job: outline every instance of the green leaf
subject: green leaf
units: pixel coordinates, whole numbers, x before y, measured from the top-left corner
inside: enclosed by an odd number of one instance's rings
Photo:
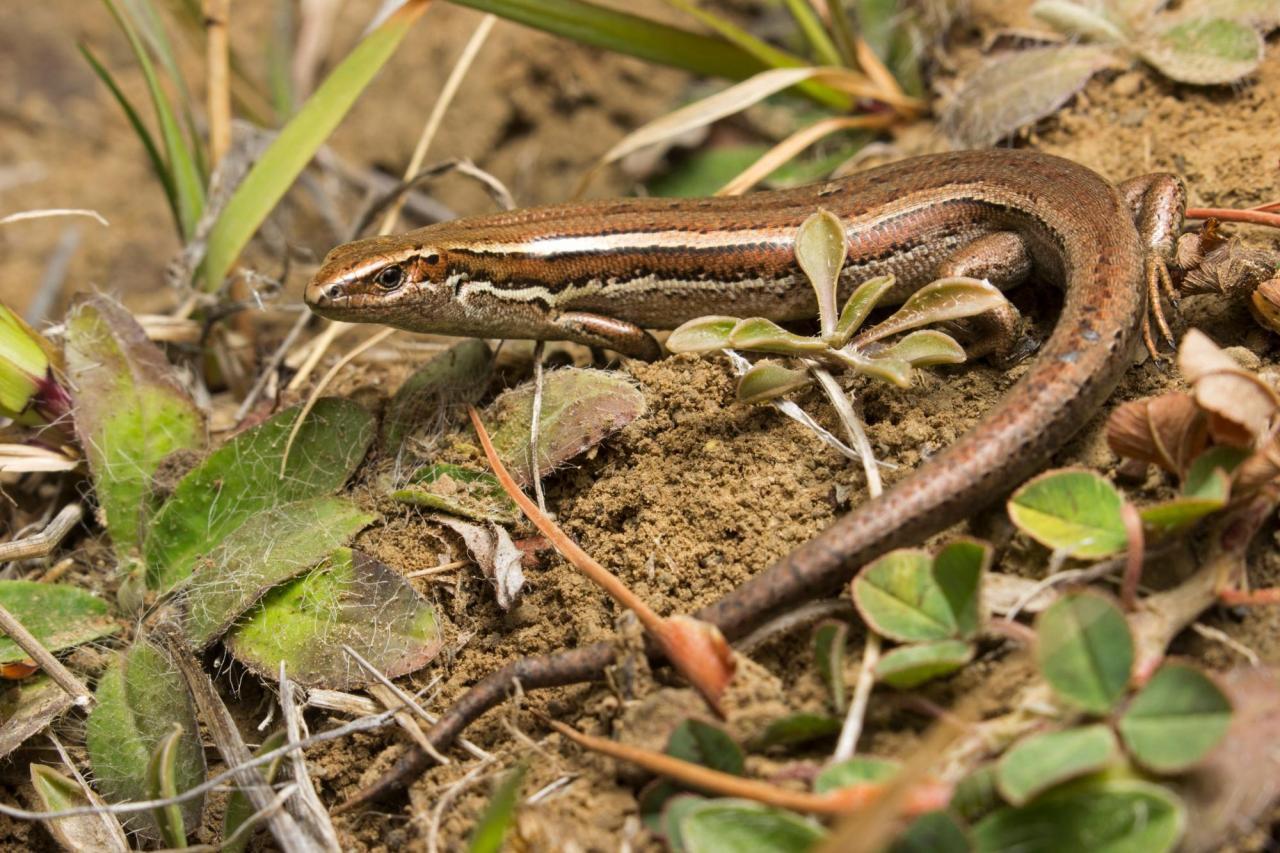
[[[281,659],[286,661],[288,676],[304,686],[348,690],[373,680],[341,647],[347,644],[391,679],[419,669],[436,656],[443,643],[434,610],[398,573],[367,555],[340,547],[322,566],[271,590],[230,630],[224,641],[236,660],[267,678],[277,678]]]
[[[772,400],[810,384],[813,380],[807,371],[788,368],[776,362],[764,360],[753,365],[739,380],[737,391],[737,399],[744,403],[760,403]]]
[[[854,371],[889,383],[901,388],[910,388],[914,372],[909,362],[893,358],[877,358],[869,357],[847,346],[844,350],[836,350],[832,353]]]
[[[427,7],[427,0],[409,0],[360,42],[329,75],[282,130],[236,189],[211,230],[203,270],[205,291],[213,291],[220,287],[232,265],[258,228],[350,109],[359,95],[392,55],[412,25]]]
[[[746,318],[737,323],[729,337],[729,348],[789,355],[798,355],[815,352],[827,351],[827,344],[819,338],[801,336],[788,331],[777,324],[765,318]]]
[[[178,786],[178,766],[183,740],[183,729],[180,723],[174,723],[169,731],[154,748],[146,769],[146,782],[150,800],[173,799],[180,793]],[[170,848],[181,848],[186,846],[186,830],[180,803],[171,804],[153,809],[151,813],[159,828],[164,841]]]
[[[949,807],[970,824],[991,813],[1005,805],[996,785],[996,765],[989,763],[979,767],[963,778],[956,786]]]
[[[738,47],[720,38],[709,37],[580,0],[451,0],[456,4],[496,14],[507,19],[582,43],[689,71],[695,74],[743,79],[767,67],[760,60]]]
[[[1066,35],[1107,43],[1127,44],[1131,39],[1120,27],[1099,10],[1091,9],[1082,4],[1063,0],[1038,0],[1031,8],[1030,13]]]
[[[1161,786],[1135,780],[1108,780],[1081,783],[1045,795],[1025,806],[1001,809],[982,820],[973,828],[977,853],[1008,853],[1015,850],[1035,851],[1039,853],[1167,853],[1174,850],[1185,828],[1186,818],[1184,807],[1178,798]]]
[[[527,768],[527,764],[521,763],[507,773],[496,787],[489,803],[471,835],[468,850],[472,853],[499,853],[504,849],[503,842],[518,804],[520,791]]]
[[[748,800],[716,799],[703,801],[691,807],[679,818],[679,834],[686,853],[807,853],[828,835],[822,827],[791,812],[769,807]]]
[[[1039,669],[1059,698],[1088,712],[1102,714],[1109,712],[1124,694],[1128,686],[1134,657],[1133,639],[1128,624],[1117,606],[1104,596],[1090,592],[1073,592],[1062,596],[1041,614],[1037,622],[1036,658]]]
[[[1262,37],[1255,29],[1247,24],[1223,18],[1204,17],[1178,21],[1168,26],[1150,31],[1138,46],[1139,55],[1164,75],[1178,82],[1200,85],[1217,85],[1233,83],[1251,74],[1262,61],[1264,43]]]
[[[1182,493],[1185,497],[1219,501],[1225,503],[1229,496],[1230,476],[1242,462],[1250,456],[1249,451],[1226,445],[1219,445],[1208,449],[1197,457],[1189,466],[1182,486]]]
[[[821,623],[814,632],[814,642],[816,665],[820,676],[828,690],[833,711],[838,715],[843,715],[847,702],[847,693],[844,675],[845,653],[849,630],[848,622],[829,620]]]
[[[107,603],[86,591],[69,585],[19,580],[0,580],[0,604],[7,610],[49,651],[57,652],[116,633],[121,627],[108,613]],[[27,660],[29,656],[8,636],[0,634],[0,665]]]
[[[863,756],[856,756],[846,760],[827,765],[814,779],[813,789],[816,794],[823,794],[843,788],[869,783],[887,782],[901,770],[901,763],[896,761]]]
[[[954,817],[946,812],[934,811],[920,816],[910,823],[905,831],[895,839],[889,848],[889,853],[969,853],[974,848],[967,834]]]
[[[1067,44],[1035,48],[997,57],[989,61],[968,79],[952,101],[943,118],[943,125],[948,136],[962,148],[983,148],[991,146],[1020,128],[1051,114],[1081,90],[1090,78],[1105,68],[1118,63],[1108,48],[1092,45]]]
[[[204,418],[163,353],[147,337],[142,328],[118,302],[98,294],[79,303],[67,317],[65,356],[75,404],[75,427],[89,463],[97,501],[116,552],[123,555],[140,545],[143,525],[155,505],[151,495],[153,476],[167,457],[174,452],[203,449],[207,436]]]
[[[566,368],[544,374],[538,442],[539,474],[545,476],[557,467],[599,443],[643,414],[646,409],[644,395],[631,381],[620,373],[576,368]],[[484,413],[493,445],[514,479],[522,485],[531,482],[529,441],[534,390],[533,382],[525,384],[499,397]]]
[[[829,66],[840,66],[844,64],[835,45],[828,34],[821,19],[807,0],[785,0],[786,7],[815,54],[818,63]]]
[[[890,358],[907,362],[913,367],[963,363],[966,359],[965,349],[948,334],[934,330],[918,330],[908,334],[892,345],[877,353],[877,358]]]
[[[797,712],[772,721],[752,746],[761,750],[776,746],[790,746],[835,736],[841,731],[841,720],[832,716],[807,712]]]
[[[734,775],[742,775],[744,771],[745,757],[742,749],[723,728],[696,718],[690,718],[681,722],[671,733],[665,750],[666,754],[689,762]]]
[[[855,347],[863,347],[867,344],[896,334],[926,325],[974,316],[1007,305],[1007,300],[999,289],[987,282],[965,277],[954,277],[941,279],[926,285],[911,295],[898,311],[882,322],[858,335],[853,341]]]
[[[991,559],[990,546],[975,541],[964,540],[949,544],[934,560],[924,551],[909,548],[893,551],[864,568],[853,581],[853,600],[864,619],[878,634],[900,642],[926,642],[969,636],[977,630],[980,616],[979,590],[982,576]]]
[[[1024,738],[1007,750],[996,765],[996,782],[1002,796],[1012,805],[1021,806],[1045,791],[1068,780],[1100,771],[1117,760],[1119,752],[1115,736],[1107,725],[1097,724],[1090,726],[1034,735]]]
[[[231,839],[244,823],[255,814],[256,809],[248,797],[241,788],[237,787],[228,795],[223,821],[223,831],[221,837],[223,841],[222,853],[244,853],[253,834],[253,830],[247,830],[245,834],[228,843],[227,839]],[[265,739],[255,752],[255,757],[263,755],[283,746],[286,741],[286,732],[282,728]],[[271,760],[266,766],[261,768],[265,782],[269,785],[273,783],[285,756],[282,754]]]
[[[1081,559],[1100,558],[1124,551],[1129,545],[1121,510],[1125,500],[1110,482],[1090,470],[1064,469],[1048,472],[1031,480],[1012,495],[1007,505],[1010,518],[1019,529],[1045,546]]]
[[[281,505],[267,509],[249,518],[197,563],[197,567],[185,591],[185,633],[194,648],[203,649],[219,637],[270,589],[306,571],[327,557],[336,548],[347,543],[376,518],[346,499],[334,497],[321,497]]]
[[[1175,662],[1165,662],[1132,701],[1117,725],[1126,746],[1135,759],[1150,770],[1160,773],[1178,773],[1195,766],[1222,740],[1231,722],[1232,706],[1226,695],[1207,675],[1191,665]]]
[[[165,150],[167,170],[171,175],[177,206],[181,236],[186,240],[192,239],[204,208],[205,198],[204,184],[191,148],[182,133],[168,99],[152,64],[148,53],[128,19],[121,13],[112,0],[103,0],[128,40],[145,79],[160,130],[160,135]]]
[[[830,342],[833,347],[843,347],[858,330],[875,307],[896,282],[894,275],[884,275],[862,282],[853,292],[844,305],[837,323],[835,336]]]
[[[178,724],[184,734],[171,746],[173,786],[180,793],[204,782],[206,768],[193,707],[186,686],[178,672],[161,650],[141,641],[124,654],[100,677],[95,693],[97,704],[87,720],[86,741],[97,788],[112,802],[151,799],[148,770],[153,753]],[[199,796],[183,801],[179,807],[185,825],[199,826],[204,797]],[[138,815],[153,836],[160,831],[152,814]]]
[[[668,798],[663,805],[656,832],[664,837],[672,853],[685,853],[686,849],[681,831],[681,822],[686,815],[708,800],[704,797],[683,793]]]
[[[814,288],[823,340],[835,346],[837,317],[836,304],[840,273],[847,253],[847,240],[845,228],[839,217],[829,211],[820,208],[802,223],[795,238],[795,251],[796,261]]]
[[[1165,536],[1186,530],[1205,517],[1221,510],[1226,505],[1222,500],[1180,497],[1141,508],[1138,514],[1153,537]],[[1213,471],[1213,479],[1221,479],[1223,488],[1229,488],[1229,481],[1221,471]]]
[[[412,476],[409,484],[390,493],[392,499],[402,503],[426,508],[482,522],[490,521],[500,524],[512,524],[520,518],[518,508],[502,488],[496,477],[487,472],[452,464],[440,463],[423,467]]]
[[[897,647],[879,658],[874,671],[877,679],[899,689],[911,689],[930,680],[955,672],[970,662],[974,654],[974,649],[969,643],[959,640],[944,640]]]
[[[739,318],[727,316],[707,316],[687,321],[672,332],[664,344],[671,353],[705,353],[727,348],[733,331],[739,322]]]
[[[397,454],[406,438],[424,427],[432,431],[438,431],[451,411],[460,408],[459,403],[476,403],[484,393],[493,369],[493,359],[487,344],[483,340],[467,339],[433,357],[411,375],[400,387],[387,405],[380,429],[380,446],[389,454]]]
[[[44,825],[63,849],[73,851],[130,851],[127,838],[112,814],[86,814],[46,821]],[[97,796],[74,780],[45,765],[33,763],[29,765],[30,780],[43,811],[56,811],[93,806],[101,808],[103,804]]]
[[[345,482],[363,458],[375,434],[373,417],[357,403],[338,398],[321,398],[312,409],[295,438],[283,479],[280,473],[282,453],[301,407],[295,407],[233,437],[180,480],[170,499],[153,518],[144,547],[149,588],[165,591],[188,578],[200,556],[207,554],[252,515],[278,505],[336,492]]]

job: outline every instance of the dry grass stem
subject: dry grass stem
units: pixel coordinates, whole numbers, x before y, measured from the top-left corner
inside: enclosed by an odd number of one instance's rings
[[[230,147],[232,118],[230,88],[228,29],[230,10],[230,0],[203,0],[203,15],[206,32],[207,104],[209,129],[210,165],[216,167]]]
[[[65,691],[73,698],[76,705],[83,708],[91,707],[95,701],[88,688],[55,657],[4,607],[0,605],[0,631],[11,639]]]
[[[310,826],[314,834],[322,840],[330,851],[341,851],[341,846],[329,815],[321,801],[308,772],[303,750],[298,749],[289,754],[289,758],[298,795],[297,799],[285,799],[297,819]],[[280,703],[286,727],[286,737],[289,744],[299,743],[307,733],[301,709],[296,700],[297,686],[287,678],[285,661],[281,660],[279,670]]]
[[[45,557],[52,553],[67,535],[83,518],[83,506],[79,503],[72,503],[63,508],[40,533],[24,537],[10,542],[0,543],[0,563],[37,557]]]
[[[875,668],[880,658],[881,642],[880,636],[868,628],[865,641],[864,651],[851,702],[831,761],[838,762],[848,760],[855,755],[869,701],[875,682]]]

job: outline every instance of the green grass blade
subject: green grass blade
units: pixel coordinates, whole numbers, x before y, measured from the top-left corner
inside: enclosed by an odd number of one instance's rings
[[[813,8],[807,0],[785,0],[788,10],[813,50],[819,62],[826,65],[839,66],[844,64],[839,52]]]
[[[729,41],[767,65],[774,68],[804,67],[810,65],[806,60],[772,46],[726,20],[700,8],[694,0],[666,0],[667,4],[694,17]],[[852,102],[849,96],[834,91],[822,84],[814,82],[807,82],[797,85],[798,90],[826,105],[839,110],[849,109]]]
[[[183,135],[148,54],[135,29],[112,0],[103,1],[127,37],[143,72],[152,100],[166,154],[169,172],[174,186],[183,238],[188,239],[193,235],[203,209],[205,199],[204,186],[189,146]]]
[[[743,79],[769,67],[757,57],[724,39],[709,37],[581,0],[450,0],[456,4],[495,14],[503,18],[579,42],[703,75]]]
[[[81,43],[79,49],[93,71],[106,86],[121,108],[130,124],[141,141],[156,174],[163,186],[176,226],[181,230],[181,221],[178,208],[176,194],[168,168],[156,144],[153,136],[112,76],[85,44]]]
[[[205,290],[212,291],[218,287],[248,241],[352,106],[362,91],[392,55],[412,25],[426,8],[427,0],[410,0],[358,44],[330,74],[283,129],[233,194],[212,229],[203,269]]]
[[[191,150],[202,186],[207,184],[208,172],[203,149],[199,143],[200,135],[194,116],[192,95],[176,59],[172,43],[152,0],[119,0],[136,26],[142,38],[177,91],[177,99],[186,129],[188,139],[192,141]]]

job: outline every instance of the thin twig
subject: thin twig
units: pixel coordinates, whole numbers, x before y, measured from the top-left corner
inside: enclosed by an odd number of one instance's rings
[[[1206,219],[1213,218],[1223,221],[1237,222],[1262,225],[1280,229],[1280,213],[1273,213],[1256,210],[1242,210],[1215,208],[1188,208],[1185,213],[1186,219]]]
[[[313,315],[304,310],[300,312],[294,324],[263,369],[235,413],[234,423],[242,422],[282,363]]]
[[[105,227],[109,226],[108,222],[99,212],[89,209],[52,208],[23,211],[0,217],[0,225],[4,225],[23,221],[46,218],[73,216],[81,216],[93,219]]]
[[[342,848],[327,811],[321,802],[307,769],[305,756],[302,750],[295,750],[290,756],[295,784],[299,795],[296,801],[287,801],[296,804],[291,810],[295,818],[303,822],[320,841],[331,851],[341,853]],[[282,659],[279,666],[280,705],[285,723],[287,742],[291,744],[303,740],[305,722],[295,698],[296,685],[286,677],[286,661]]]
[[[849,709],[844,720],[836,748],[831,758],[831,762],[840,762],[852,758],[856,751],[869,701],[875,682],[875,668],[880,658],[881,638],[875,631],[867,629],[866,638],[862,660]]]
[[[65,691],[73,698],[76,705],[82,707],[93,706],[94,698],[86,686],[45,648],[7,609],[0,605],[0,632],[7,635],[31,658]]]
[[[406,177],[412,176],[420,169],[430,145],[436,134],[446,112],[480,49],[483,45],[496,21],[494,14],[486,14],[465,46],[446,81],[428,118],[405,173]],[[383,221],[380,233],[389,234],[395,229],[403,201],[398,199],[392,205]]]
[[[710,791],[721,796],[746,798],[769,805],[810,814],[841,815],[864,808],[874,802],[887,788],[882,783],[863,783],[820,794],[783,789],[770,784],[687,762],[674,757],[603,738],[586,735],[557,720],[545,720],[550,727],[575,743],[589,750],[631,763],[694,788]],[[912,787],[903,814],[919,814],[945,806],[950,797],[951,787],[946,785],[923,783]]]
[[[530,474],[537,504],[540,511],[546,513],[545,497],[541,480],[539,455],[540,423],[542,411],[543,385],[543,360],[545,353],[545,340],[538,340],[535,344],[533,352],[534,374],[534,391],[531,407],[529,465]]]
[[[769,621],[732,645],[737,651],[748,656],[767,641],[775,636],[787,633],[826,618],[852,614],[854,610],[851,601],[845,598],[837,598],[811,602],[788,611]]]
[[[875,459],[874,452],[853,402],[830,373],[826,369],[810,364],[810,369],[829,398],[847,432],[852,447],[858,455],[866,475],[868,490],[872,498],[878,497],[883,491],[882,481]]]
[[[376,667],[362,656],[348,644],[342,644],[343,651],[403,704],[403,710],[413,711],[430,724],[435,723],[422,707],[407,693],[397,686]],[[425,737],[414,736],[414,740],[441,765],[447,765],[452,763],[448,758],[436,750]],[[412,726],[420,736],[422,730],[410,719],[405,727]]]
[[[98,806],[102,805],[101,801],[70,756],[58,737],[50,730],[45,733],[56,749],[63,763],[68,769],[84,794],[87,801]],[[100,811],[99,817],[109,837],[115,842],[113,849],[116,853],[129,853],[130,849],[127,837],[118,819],[108,812]]]
[[[481,761],[461,778],[448,787],[440,796],[433,810],[427,833],[427,846],[430,853],[438,853],[439,849],[438,844],[439,828],[445,811],[459,794],[478,779],[481,773],[497,759],[491,757]]]
[[[229,69],[228,21],[230,10],[230,0],[204,0],[203,13],[206,32],[207,98],[210,156],[210,165],[216,167],[231,146],[231,105],[229,79]]]
[[[34,557],[44,557],[51,553],[80,521],[83,516],[83,506],[79,503],[72,503],[63,508],[53,520],[39,533],[16,540],[0,544],[0,563]]]
[[[394,712],[386,712],[359,718],[337,728],[308,737],[296,743],[289,743],[230,767],[200,784],[171,797],[106,805],[100,807],[84,806],[49,812],[31,811],[16,808],[0,803],[0,814],[17,820],[40,821],[94,814],[104,812],[112,814],[132,814],[179,804],[219,788],[245,770],[265,765],[296,750],[339,739],[352,734],[376,730],[391,724]]]
[[[432,576],[444,573],[454,571],[470,564],[472,560],[457,560],[451,562],[410,572],[403,575],[407,579],[414,579],[424,577]]]

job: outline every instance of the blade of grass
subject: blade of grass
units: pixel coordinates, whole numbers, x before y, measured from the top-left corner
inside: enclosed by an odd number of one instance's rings
[[[203,186],[207,181],[209,172],[202,148],[198,143],[200,136],[191,105],[193,101],[190,90],[176,60],[172,44],[154,3],[149,0],[119,0],[139,31],[143,40],[148,46],[176,89],[184,123],[188,131],[189,139],[193,141],[192,152]]]
[[[785,0],[788,10],[813,50],[820,63],[835,66],[843,65],[843,60],[821,21],[808,0]]]
[[[729,41],[769,66],[775,68],[805,67],[809,64],[804,59],[774,47],[723,18],[700,8],[693,0],[665,0],[667,4],[694,17]],[[852,100],[846,95],[834,92],[819,82],[807,82],[797,85],[800,90],[821,103],[838,110],[848,110],[852,105]]]
[[[145,78],[160,129],[160,136],[165,148],[168,169],[173,183],[183,239],[188,239],[193,235],[203,209],[205,199],[204,186],[191,152],[174,115],[172,107],[163,89],[147,51],[134,28],[112,0],[102,0],[127,37]]]
[[[208,292],[216,289],[256,230],[351,107],[359,95],[394,52],[412,25],[425,10],[430,0],[410,0],[357,45],[331,73],[283,129],[235,192],[212,229],[204,269],[204,287]]]
[[[856,60],[856,54],[854,49],[855,31],[842,0],[826,0],[826,6],[830,19],[830,28],[837,46],[844,59],[844,64],[853,68]]]
[[[883,128],[891,125],[895,120],[892,114],[883,113],[844,117],[832,117],[817,122],[799,130],[777,144],[746,169],[717,191],[716,195],[733,196],[745,192],[820,139],[833,133],[845,130],[873,128]]]
[[[78,44],[81,53],[99,79],[104,83],[121,108],[130,124],[143,145],[153,168],[163,187],[176,225],[181,229],[181,221],[178,208],[176,191],[173,185],[172,177],[151,133],[110,73],[99,61],[85,43]]]
[[[743,79],[769,67],[755,56],[722,39],[709,37],[581,0],[451,0],[454,4],[476,9],[585,44],[590,45],[703,75]]]

